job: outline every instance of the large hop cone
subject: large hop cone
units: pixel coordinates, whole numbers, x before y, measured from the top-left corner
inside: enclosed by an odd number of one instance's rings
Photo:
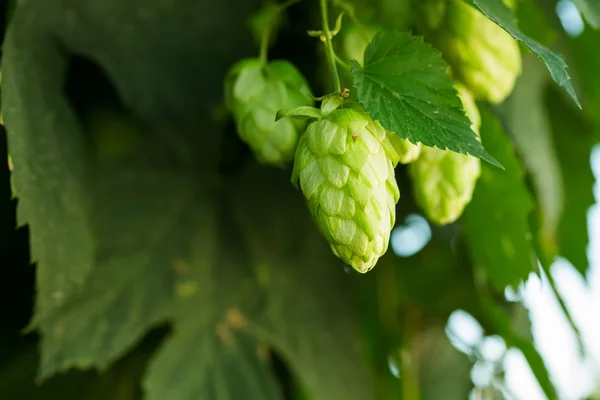
[[[277,110],[302,106],[311,106],[313,103],[310,97],[311,91],[305,79],[297,69],[289,62],[285,60],[276,60],[264,65],[259,59],[245,59],[234,65],[229,72],[225,84],[225,98],[227,107],[234,117],[238,133],[241,139],[249,145],[258,161],[262,163],[278,166],[283,166],[292,160],[300,134],[306,126],[306,122],[296,119],[282,119],[275,121]]]
[[[435,44],[439,48],[450,65],[456,77],[465,84],[478,100],[484,100],[494,104],[502,102],[513,90],[517,76],[521,73],[521,56],[518,44],[509,34],[475,8],[467,4],[462,0],[451,0],[446,4],[443,19],[436,28],[433,37]],[[508,6],[512,6],[512,1],[504,0]]]
[[[377,261],[387,250],[391,231],[395,223],[395,207],[400,195],[394,173],[399,157],[394,147],[395,135],[390,134],[366,113],[350,108],[337,109],[320,119],[311,123],[301,138],[296,152],[292,180],[295,185],[298,181],[314,220],[328,241],[334,254],[359,272],[364,273],[372,269]]]
[[[448,224],[457,220],[462,214],[465,207],[471,200],[476,183],[481,171],[481,163],[478,158],[434,147],[423,146],[420,157],[409,166],[409,172],[412,178],[414,196],[417,203],[431,221],[440,225]],[[460,97],[467,115],[472,123],[471,128],[478,133],[481,123],[479,111],[470,92],[460,85],[456,85]]]

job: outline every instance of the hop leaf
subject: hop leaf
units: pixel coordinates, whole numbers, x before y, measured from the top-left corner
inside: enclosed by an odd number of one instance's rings
[[[494,104],[501,103],[513,90],[517,76],[521,73],[521,56],[518,44],[510,35],[478,10],[461,0],[452,0],[446,5],[444,20],[433,34],[432,38],[436,46],[441,50],[457,78],[465,84],[478,100],[484,100]]]
[[[295,119],[283,119],[276,121],[275,118],[278,110],[285,108],[308,106],[314,104],[309,96],[311,92],[306,80],[292,64],[285,60],[276,60],[266,65],[257,59],[246,59],[239,62],[232,67],[225,82],[225,99],[227,108],[232,112],[240,138],[249,145],[258,161],[262,163],[277,166],[283,166],[292,160],[298,141],[299,136],[306,126],[306,122]]]
[[[413,180],[413,189],[416,202],[422,208],[429,220],[440,225],[448,224],[457,220],[462,214],[466,206],[471,200],[475,186],[481,172],[481,161],[473,157],[433,147],[423,147],[419,158],[409,166],[409,172]],[[457,84],[457,89],[467,115],[472,122],[472,129],[478,134],[481,122],[480,115],[471,93],[464,87]]]
[[[315,222],[330,244],[333,253],[360,273],[365,273],[372,269],[379,258],[387,251],[391,229],[395,223],[395,205],[399,199],[400,193],[395,179],[394,168],[399,160],[399,154],[390,138],[394,137],[366,113],[352,108],[336,109],[325,117],[311,123],[301,138],[296,152],[292,177],[292,182],[299,185],[306,199]]]

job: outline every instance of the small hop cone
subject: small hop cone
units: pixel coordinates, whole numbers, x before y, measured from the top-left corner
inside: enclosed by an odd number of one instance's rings
[[[481,161],[477,158],[447,150],[442,150],[438,148],[423,146],[420,157],[409,166],[409,173],[412,177],[414,197],[417,203],[424,212],[429,220],[439,225],[445,225],[456,221],[462,214],[467,204],[471,201],[475,186],[481,172]],[[457,89],[467,115],[472,123],[471,127],[477,134],[481,124],[479,111],[470,92],[463,87],[457,84]]]
[[[414,144],[407,140],[401,138],[394,133],[393,133],[388,136],[398,156],[399,163],[404,164],[409,164],[413,162],[418,159],[422,151],[420,143]]]
[[[365,273],[372,269],[380,257],[387,251],[391,231],[395,223],[395,206],[401,195],[395,179],[394,167],[398,164],[399,156],[386,130],[366,113],[350,108],[337,109],[320,119],[311,123],[301,138],[296,152],[292,180],[294,184],[298,183],[309,205],[310,211],[318,227],[328,241],[334,254],[360,273]]]
[[[434,35],[434,41],[450,65],[457,79],[463,82],[474,95],[477,100],[484,100],[494,104],[501,103],[513,90],[516,79],[521,72],[522,65],[520,52],[518,44],[509,34],[475,8],[467,4],[462,0],[452,0],[446,5],[444,20]],[[512,5],[511,1],[505,0],[508,6]]]
[[[246,59],[239,62],[232,67],[225,82],[225,99],[227,108],[233,115],[240,138],[249,145],[256,159],[261,163],[276,166],[283,166],[289,163],[293,158],[300,134],[306,128],[306,122],[301,120],[283,119],[275,121],[277,110],[302,106],[310,106],[314,103],[309,96],[311,92],[306,80],[292,64],[285,60],[276,60],[265,65],[259,59]]]

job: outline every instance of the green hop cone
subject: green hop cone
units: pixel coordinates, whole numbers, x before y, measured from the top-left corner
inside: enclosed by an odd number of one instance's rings
[[[311,106],[313,102],[310,97],[311,91],[305,79],[297,69],[289,62],[285,60],[276,60],[264,65],[259,59],[244,59],[235,64],[230,70],[225,83],[225,100],[227,108],[233,115],[238,133],[241,139],[250,146],[257,160],[262,163],[277,166],[283,166],[290,162],[293,158],[300,134],[306,127],[306,121],[294,119],[286,119],[274,120],[279,109],[303,106]]]
[[[409,166],[409,173],[412,177],[414,197],[417,203],[424,212],[429,220],[439,225],[449,224],[457,220],[462,214],[466,206],[471,200],[475,186],[481,172],[481,161],[477,158],[448,150],[442,150],[438,148],[423,146],[420,157]],[[480,115],[474,100],[470,92],[463,86],[456,84],[457,89],[467,115],[472,123],[471,127],[477,134],[481,124]]]
[[[360,273],[365,273],[372,269],[378,260],[387,250],[391,231],[395,223],[395,206],[401,195],[395,179],[394,167],[398,164],[399,156],[394,144],[394,135],[389,134],[377,121],[373,121],[368,113],[352,108],[340,108],[327,112],[325,99],[322,106],[323,117],[311,123],[301,138],[296,152],[291,182],[299,185],[307,201],[311,213],[318,227],[328,241],[334,254]]]
[[[432,37],[435,45],[439,48],[450,65],[456,78],[464,83],[474,95],[477,100],[484,100],[494,104],[501,103],[512,92],[516,79],[521,72],[521,56],[518,44],[509,34],[475,8],[467,4],[462,0],[450,0],[445,7],[445,12],[443,20],[437,27],[431,26],[434,30]],[[508,7],[512,5],[510,1],[504,0]]]

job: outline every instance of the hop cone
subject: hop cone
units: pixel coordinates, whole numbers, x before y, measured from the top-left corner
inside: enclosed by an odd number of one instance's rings
[[[471,199],[481,168],[479,159],[474,157],[439,148],[423,146],[420,157],[408,167],[413,181],[413,190],[416,202],[432,222],[442,225],[454,222],[461,216],[464,209]],[[460,85],[456,85],[465,110],[472,123],[471,127],[477,133],[481,124],[479,112],[470,92]]]
[[[387,251],[391,229],[395,223],[395,207],[400,195],[395,178],[394,170],[399,158],[389,133],[366,113],[350,108],[337,109],[320,119],[311,123],[301,138],[296,152],[292,180],[295,185],[298,181],[309,206],[310,211],[317,225],[328,241],[334,254],[359,272],[365,273],[372,269],[379,258]]]
[[[306,95],[311,93],[309,87],[304,78],[292,64],[284,60],[276,60],[265,65],[259,59],[246,59],[239,62],[232,67],[225,82],[225,98],[227,107],[233,114],[239,136],[245,142],[249,145],[258,161],[262,163],[278,166],[283,166],[292,160],[300,134],[306,126],[306,122],[300,120],[282,119],[276,122],[275,118],[278,110],[302,106],[312,106],[312,100]]]
[[[448,62],[457,78],[465,84],[474,95],[476,99],[488,101],[495,104],[502,102],[512,91],[517,77],[521,71],[521,56],[518,44],[509,34],[489,19],[477,9],[460,0],[451,0],[446,6],[444,19],[436,32],[433,40]],[[506,5],[511,5],[511,1],[505,0]]]

